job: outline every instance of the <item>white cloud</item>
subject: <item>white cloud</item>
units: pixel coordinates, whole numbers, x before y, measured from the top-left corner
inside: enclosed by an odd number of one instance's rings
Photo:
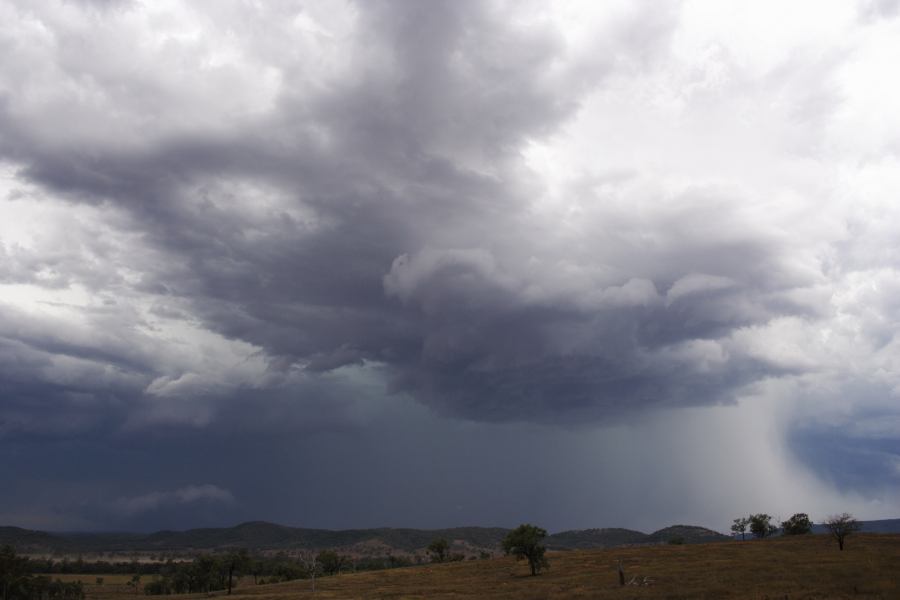
[[[235,503],[235,498],[231,492],[215,485],[209,484],[190,485],[169,491],[156,491],[136,496],[118,498],[112,502],[111,506],[114,511],[123,516],[128,517],[165,508],[170,508],[188,504],[204,503],[223,504],[230,505]]]

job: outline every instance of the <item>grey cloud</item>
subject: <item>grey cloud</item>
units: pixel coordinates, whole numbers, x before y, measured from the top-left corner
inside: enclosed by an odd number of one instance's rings
[[[882,18],[890,18],[896,16],[900,7],[900,3],[895,0],[865,0],[859,3],[859,11],[862,18],[868,20]]]
[[[189,504],[203,502],[231,504],[235,502],[234,496],[230,491],[211,484],[199,484],[186,486],[175,490],[150,492],[136,496],[119,498],[110,503],[113,509],[124,516],[130,516],[174,505]]]
[[[8,156],[24,164],[21,176],[72,201],[119,207],[130,216],[117,224],[139,237],[153,257],[121,256],[141,273],[135,291],[159,298],[158,307],[171,298],[213,332],[263,348],[271,367],[297,365],[314,374],[368,361],[385,365],[391,386],[449,414],[489,420],[603,419],[656,406],[721,402],[766,373],[764,363],[724,350],[717,361],[688,359],[678,348],[695,340],[726,344],[731,331],[809,309],[779,300],[779,294],[810,283],[783,263],[783,245],[733,212],[728,190],[692,190],[654,216],[622,210],[627,202],[654,204],[656,191],[637,191],[628,177],[608,185],[571,234],[527,213],[540,189],[529,184],[516,153],[530,138],[547,134],[577,110],[585,72],[600,86],[605,75],[592,64],[557,66],[566,51],[564,39],[550,28],[520,26],[490,5],[458,3],[364,4],[357,8],[359,39],[350,45],[354,75],[323,89],[297,89],[287,80],[271,114],[179,128],[160,108],[179,99],[140,94],[141,102],[161,102],[155,112],[170,134],[121,148],[114,138],[127,132],[134,114],[107,132],[98,126],[82,151],[35,134],[36,123],[5,118],[16,142]],[[210,397],[230,397],[231,386],[183,387],[193,399],[173,412],[146,386],[133,406],[160,406],[156,413],[140,408],[133,422],[212,422],[217,409]],[[114,93],[121,66],[100,55],[98,46],[91,56],[56,58],[59,70],[100,74],[100,89]],[[146,357],[137,370],[175,382],[201,381],[210,376],[161,369]],[[78,280],[96,288],[110,284],[61,263],[62,286]],[[587,207],[597,191],[588,186],[570,190]],[[58,21],[64,41],[80,28]],[[86,358],[104,343],[77,350]]]
[[[835,487],[846,492],[857,491],[877,491],[895,489],[900,483],[900,444],[894,431],[888,436],[864,436],[855,434],[853,428],[838,424],[821,425],[797,424],[788,437],[790,450],[820,477]],[[888,414],[887,419],[894,419],[896,415]],[[881,415],[875,419],[885,419]]]
[[[0,443],[38,447],[42,440],[96,438],[136,453],[121,464],[152,465],[145,445],[162,438],[172,446],[143,487],[112,464],[104,474],[125,483],[103,489],[106,496],[159,506],[156,516],[120,515],[121,523],[164,523],[185,505],[170,492],[191,484],[162,476],[183,459],[241,498],[259,488],[247,506],[273,506],[262,473],[273,467],[286,479],[322,459],[337,475],[348,464],[360,482],[341,483],[331,472],[303,475],[323,487],[291,489],[306,509],[333,501],[357,515],[379,512],[352,500],[390,464],[411,460],[409,448],[436,439],[450,447],[477,429],[477,443],[463,450],[469,465],[512,445],[538,428],[547,444],[646,419],[662,410],[728,404],[735,411],[768,398],[774,382],[814,393],[839,378],[892,382],[898,278],[894,235],[889,162],[872,163],[874,185],[847,166],[858,162],[839,137],[846,92],[836,74],[851,64],[813,44],[754,64],[719,40],[685,30],[682,11],[645,4],[600,8],[596,22],[562,24],[535,5],[470,2],[277,3],[262,10],[247,3],[184,3],[147,16],[152,4],[55,1],[0,3],[0,19],[17,25],[0,32],[0,207],[13,217],[0,223],[0,344]],[[486,470],[450,478],[507,504],[530,490],[508,481],[518,494],[495,493],[487,473],[521,472],[499,459]],[[839,420],[831,413],[797,445],[806,462]],[[84,522],[100,522],[101,500],[79,491],[89,509],[65,508]],[[653,451],[632,447],[635,470],[654,463]],[[208,451],[231,458],[237,475],[202,458]],[[626,437],[606,430],[615,442],[596,444],[611,456]],[[440,469],[454,473],[454,456],[437,451]],[[341,523],[338,507],[315,513],[330,524]],[[450,520],[407,503],[416,518]],[[625,493],[615,508],[623,516],[635,500]],[[687,495],[683,484],[666,478],[666,488]],[[238,457],[242,447],[260,447],[258,456]],[[235,505],[219,514],[254,516]],[[886,3],[869,3],[878,15],[891,12]],[[378,487],[379,501],[390,505],[392,494]],[[448,483],[440,492],[463,504]],[[60,512],[45,501],[46,521]],[[100,461],[100,449],[76,449]],[[289,498],[274,513],[290,515]],[[393,478],[406,494],[422,493]],[[854,391],[853,402],[877,402]],[[610,457],[604,472],[620,469]]]

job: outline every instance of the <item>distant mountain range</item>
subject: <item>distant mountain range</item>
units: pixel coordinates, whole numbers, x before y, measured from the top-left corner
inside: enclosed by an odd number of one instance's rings
[[[900,533],[900,519],[884,519],[882,520],[860,521],[861,525],[861,531],[868,533]],[[811,531],[816,534],[826,534],[830,532],[825,525],[819,524],[814,524]]]
[[[335,530],[296,528],[256,520],[227,528],[207,528],[182,531],[160,531],[149,534],[125,533],[50,533],[13,527],[0,527],[0,545],[11,544],[20,553],[96,554],[103,553],[182,554],[239,547],[260,551],[293,551],[331,548],[356,555],[423,554],[429,543],[436,538],[444,538],[451,542],[451,550],[471,556],[483,551],[494,553],[499,552],[500,542],[509,530],[501,528],[465,527],[433,530],[390,528]],[[558,550],[598,548],[640,544],[681,543],[685,544],[730,541],[731,537],[702,527],[683,525],[674,525],[649,534],[633,530],[618,528],[571,530],[549,535],[545,540],[548,548]],[[863,522],[863,531],[879,533],[900,533],[900,519]],[[816,525],[814,533],[826,533],[824,526]]]
[[[231,528],[208,528],[183,531],[160,531],[149,534],[119,533],[50,533],[11,527],[0,527],[0,545],[9,544],[24,553],[94,554],[99,553],[185,553],[242,547],[260,551],[336,549],[356,554],[406,554],[423,553],[431,541],[437,538],[444,538],[451,542],[452,550],[470,555],[483,551],[498,552],[502,540],[509,530],[501,528],[467,527],[429,530],[390,528],[335,530],[297,528],[257,521],[244,523]],[[678,525],[649,534],[638,531],[616,528],[565,531],[548,536],[546,540],[549,549],[597,548],[635,544],[664,543],[673,540],[688,543],[727,541],[729,537],[701,527]]]

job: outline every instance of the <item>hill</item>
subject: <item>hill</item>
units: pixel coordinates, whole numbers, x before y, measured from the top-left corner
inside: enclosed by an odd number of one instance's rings
[[[620,528],[605,528],[601,529],[569,530],[550,535],[546,539],[547,548],[556,550],[571,549],[602,548],[641,543],[646,543],[648,535],[639,531]]]
[[[900,519],[886,519],[882,520],[861,521],[861,532],[874,533],[900,533]],[[827,534],[829,531],[825,525],[819,524],[814,524],[812,530],[813,533]]]
[[[390,528],[335,530],[297,528],[259,521],[254,521],[227,528],[205,528],[182,531],[160,531],[149,534],[119,533],[49,533],[12,527],[0,528],[0,544],[10,544],[23,553],[188,553],[242,547],[260,551],[338,549],[346,553],[360,555],[411,554],[424,551],[433,539],[446,538],[454,551],[470,555],[477,554],[481,551],[495,552],[508,530],[500,528],[466,527],[429,530],[402,528]]]
[[[44,532],[24,529],[18,527],[4,526],[0,526],[0,546],[6,545],[10,545],[16,548],[19,553],[32,553],[45,551],[50,548],[59,548],[62,552],[69,547],[69,543],[65,540],[53,535]]]
[[[647,542],[652,543],[669,543],[673,542],[690,544],[697,543],[705,543],[727,541],[731,540],[731,537],[702,527],[686,525],[674,525],[669,527],[659,530],[647,536]]]
[[[886,519],[882,520],[863,521],[861,531],[871,533],[900,533],[900,519]]]
[[[649,534],[633,530],[618,528],[575,530],[565,531],[548,536],[546,542],[548,549],[555,550],[601,548],[605,548],[638,544],[655,544],[676,542],[688,544],[730,541],[730,537],[702,527],[685,525],[674,525]]]
[[[182,531],[160,531],[149,534],[125,533],[50,533],[11,527],[0,527],[0,544],[10,544],[23,553],[150,553],[154,554],[169,553],[182,554],[242,547],[258,551],[302,551],[332,548],[357,556],[383,556],[389,554],[423,555],[429,543],[436,538],[444,538],[451,542],[451,551],[471,556],[486,552],[496,555],[507,528],[466,527],[428,530],[405,528],[390,528],[331,530],[292,527],[260,521],[254,521],[227,528],[205,528]],[[674,525],[649,534],[624,528],[569,530],[549,535],[546,541],[548,548],[555,550],[602,548],[639,544],[663,544],[675,541],[688,544],[727,541],[729,537],[702,527],[686,525]],[[864,521],[862,531],[877,533],[900,533],[900,519]],[[822,525],[816,525],[813,532],[826,533]]]

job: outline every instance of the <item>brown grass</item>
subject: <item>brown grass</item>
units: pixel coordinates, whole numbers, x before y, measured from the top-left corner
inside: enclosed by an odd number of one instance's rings
[[[376,598],[393,599],[522,599],[578,598],[653,599],[828,599],[859,598],[900,599],[900,535],[854,535],[843,552],[826,536],[808,536],[760,541],[679,546],[669,545],[550,553],[551,569],[534,578],[528,575],[527,564],[504,558],[353,574],[317,579],[315,596],[309,580],[259,586],[243,585],[235,591],[234,600],[276,600]],[[650,578],[650,586],[619,586],[615,563],[621,559],[627,577]],[[94,586],[87,586],[88,598],[114,600],[110,595],[94,595]]]

